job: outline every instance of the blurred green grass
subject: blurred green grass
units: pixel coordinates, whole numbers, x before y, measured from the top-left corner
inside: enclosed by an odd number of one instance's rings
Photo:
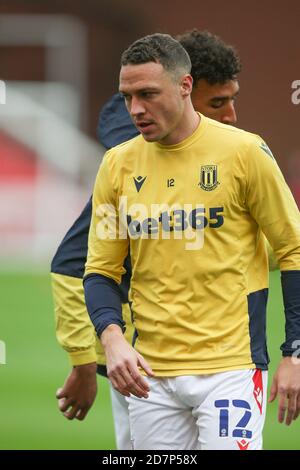
[[[96,402],[84,422],[75,421],[69,423],[58,411],[55,396],[56,389],[62,385],[70,368],[67,357],[55,341],[53,310],[51,296],[50,281],[48,275],[34,274],[18,274],[1,272],[0,277],[0,299],[1,306],[0,339],[6,343],[7,365],[0,365],[0,449],[115,449],[114,435],[108,385],[105,379],[99,378],[98,383],[99,389]],[[284,324],[279,271],[271,274],[271,285],[268,315],[268,340],[271,363],[269,383],[273,372],[280,358],[279,346],[283,341]],[[300,418],[289,427],[277,423],[277,402],[268,406],[264,437],[264,449],[300,449]]]
[[[114,449],[115,445],[109,391],[106,380],[102,378],[98,381],[98,394],[94,406],[84,422],[75,421],[69,422],[58,411],[55,396],[56,389],[63,384],[70,369],[67,356],[57,343],[55,338],[53,310],[49,276],[29,274],[2,274],[0,279],[1,318],[0,323],[0,339],[6,342],[6,365],[0,365],[0,449]]]

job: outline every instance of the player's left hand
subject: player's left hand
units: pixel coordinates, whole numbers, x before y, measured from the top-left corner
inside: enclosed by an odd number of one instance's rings
[[[273,402],[278,395],[279,400],[278,413],[278,420],[281,424],[285,421],[285,425],[290,425],[292,421],[298,417],[300,413],[300,363],[299,359],[292,357],[284,357],[281,361],[273,378],[270,393],[269,402]]]

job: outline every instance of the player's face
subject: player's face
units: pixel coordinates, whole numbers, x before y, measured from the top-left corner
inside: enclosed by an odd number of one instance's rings
[[[151,142],[157,141],[163,144],[170,145],[180,141],[179,129],[181,129],[184,118],[185,99],[190,96],[192,85],[192,80],[189,74],[176,81],[172,75],[166,71],[161,64],[153,62],[142,64],[121,66],[119,90],[124,97],[127,108],[135,125],[146,141]]]
[[[202,79],[198,81],[193,89],[191,97],[195,110],[200,112],[210,118],[226,124],[230,124],[232,125],[236,123],[237,119],[235,108],[235,103],[239,90],[239,85],[237,80],[229,80],[223,84],[218,83],[211,86],[206,80]]]

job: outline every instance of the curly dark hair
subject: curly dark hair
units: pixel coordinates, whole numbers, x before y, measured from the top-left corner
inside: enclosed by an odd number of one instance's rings
[[[191,74],[194,80],[194,87],[199,79],[205,79],[211,85],[218,83],[223,84],[229,80],[235,79],[237,74],[241,71],[241,63],[238,55],[235,49],[231,46],[226,44],[217,36],[207,31],[201,31],[194,29],[176,37],[189,54],[191,60],[192,66]]]
[[[124,66],[130,64],[134,65],[152,62],[160,63],[164,68],[167,71],[176,76],[182,73],[191,73],[191,61],[189,56],[184,47],[176,40],[168,34],[157,33],[155,34],[149,35],[137,40],[124,51],[121,57],[121,65]]]

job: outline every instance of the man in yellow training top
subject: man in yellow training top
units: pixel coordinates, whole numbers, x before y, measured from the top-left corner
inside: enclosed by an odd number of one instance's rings
[[[268,357],[265,338],[265,320],[268,286],[268,264],[263,232],[271,244],[281,268],[286,320],[286,340],[281,347],[284,356],[273,379],[270,400],[279,395],[279,421],[289,423],[299,415],[300,368],[292,358],[300,331],[299,311],[300,221],[298,209],[269,148],[260,137],[216,122],[195,112],[191,100],[192,83],[190,59],[183,47],[168,35],[156,34],[138,40],[123,53],[119,87],[135,125],[142,135],[108,151],[99,170],[94,189],[92,219],[84,284],[88,311],[105,351],[108,375],[116,390],[128,397],[132,441],[135,449],[261,449],[265,410]],[[124,272],[123,263],[130,249],[132,269],[130,300],[135,329],[134,348],[125,341],[118,285]]]
[[[99,341],[95,343],[94,330],[85,307],[82,280],[87,253],[87,237],[91,220],[92,204],[90,199],[82,213],[69,230],[60,245],[51,263],[52,282],[55,306],[57,339],[68,353],[73,367],[64,384],[57,394],[60,409],[67,419],[84,419],[94,400],[96,393],[96,369],[101,375],[106,375],[105,360]],[[178,38],[191,58],[193,83],[192,100],[195,109],[216,120],[228,124],[234,124],[236,120],[235,101],[239,92],[238,75],[240,71],[240,60],[235,50],[216,36],[208,32],[194,29],[185,33]],[[132,122],[121,95],[117,94],[105,105],[100,115],[98,129],[99,140],[108,149],[137,135],[138,131]],[[131,449],[128,416],[128,406],[124,397],[112,388],[111,393],[117,449]],[[130,276],[130,266],[126,263],[126,274],[122,279],[120,289],[122,294],[123,314],[126,324],[126,336],[131,344],[132,334],[131,320],[128,302],[128,292]]]

